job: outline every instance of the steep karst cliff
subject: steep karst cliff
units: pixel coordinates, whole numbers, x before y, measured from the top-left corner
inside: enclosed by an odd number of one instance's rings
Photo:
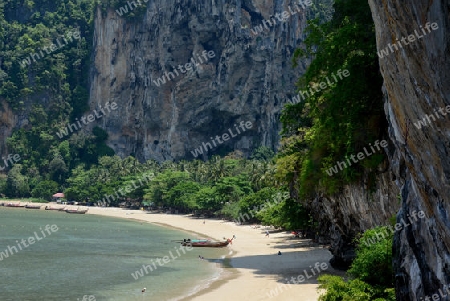
[[[319,231],[321,242],[332,244],[330,250],[333,254],[332,265],[336,268],[348,268],[355,257],[355,249],[354,238],[364,231],[377,226],[390,225],[390,218],[396,215],[400,207],[400,203],[398,198],[399,190],[396,184],[394,174],[387,168],[389,164],[384,164],[377,172],[377,178],[375,182],[370,184],[369,177],[365,176],[358,182],[350,185],[346,185],[342,191],[338,194],[331,196],[321,194],[314,199],[311,206],[315,218],[319,223]]]
[[[91,74],[90,105],[92,109],[109,101],[118,103],[120,109],[101,120],[101,125],[109,134],[108,144],[121,156],[134,155],[140,160],[154,159],[160,161],[194,157],[192,152],[218,135],[226,133],[241,121],[252,123],[251,128],[211,150],[203,148],[203,155],[197,153],[199,158],[207,158],[212,154],[224,154],[236,149],[248,154],[255,148],[262,145],[275,149],[279,140],[279,115],[284,103],[295,94],[294,83],[305,67],[292,68],[291,58],[296,47],[300,44],[306,22],[305,11],[302,7],[296,8],[294,0],[277,1],[210,1],[194,0],[187,4],[174,0],[157,0],[146,3],[146,12],[142,20],[129,21],[112,9],[102,13],[98,12],[95,22],[94,45],[94,63]],[[291,11],[296,12],[284,21],[267,23],[263,32],[251,32],[276,12]],[[178,65],[184,66],[193,60],[199,65],[189,72],[189,67],[179,69]]]
[[[394,263],[397,300],[424,300],[427,295],[430,299],[434,293],[441,295],[440,300],[450,300],[449,296],[440,294],[450,283],[450,156],[450,6],[448,1],[442,0],[433,1],[417,0],[406,2],[395,0],[391,1],[369,0],[376,28],[378,50],[384,49],[391,44],[392,52],[380,59],[380,66],[384,81],[384,88],[386,97],[385,110],[389,124],[389,133],[396,150],[390,157],[391,167],[401,188],[401,209],[396,220],[407,219],[408,215],[415,210],[423,210],[427,217],[396,233],[394,241]],[[416,37],[403,41],[401,39],[412,35]],[[418,126],[418,120],[422,120],[423,124]]]

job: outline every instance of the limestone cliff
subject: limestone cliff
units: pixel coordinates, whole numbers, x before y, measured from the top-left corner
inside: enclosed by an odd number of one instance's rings
[[[118,103],[120,109],[104,118],[101,125],[109,134],[108,144],[121,156],[134,155],[140,160],[154,159],[160,161],[194,157],[191,152],[217,135],[221,135],[241,121],[253,123],[251,129],[210,150],[199,157],[206,158],[213,154],[225,154],[233,150],[240,150],[248,154],[255,148],[262,145],[275,149],[278,143],[280,127],[279,116],[284,103],[295,94],[294,82],[304,70],[304,65],[292,70],[291,58],[296,47],[300,45],[306,20],[304,9],[296,11],[292,0],[274,1],[243,0],[239,1],[216,0],[212,1],[195,0],[188,3],[176,0],[158,0],[146,3],[146,12],[141,21],[131,22],[111,9],[104,13],[98,12],[95,22],[94,45],[94,63],[91,74],[90,103],[92,109],[109,101]],[[278,22],[272,26],[266,23],[265,32],[254,34],[251,30],[278,12],[289,11],[289,5],[297,13],[283,22]],[[199,65],[193,70],[178,69],[176,74],[173,68],[192,62],[191,57]],[[201,55],[209,51],[214,57],[206,59]],[[164,75],[166,80],[165,84],[159,81]]]
[[[319,195],[312,201],[311,208],[315,214],[314,218],[319,222],[319,232],[321,242],[332,244],[330,250],[333,255],[331,262],[334,268],[348,268],[355,256],[355,246],[353,242],[354,238],[364,231],[377,226],[389,225],[391,217],[395,216],[400,206],[399,197],[399,190],[396,183],[394,174],[389,170],[387,162],[377,170],[377,177],[375,182],[371,183],[369,177],[365,177],[359,182],[350,185],[346,185],[340,193],[333,196]]]
[[[415,210],[423,210],[427,217],[395,234],[394,244],[395,263],[394,261],[397,300],[417,300],[437,294],[450,284],[450,158],[450,32],[450,7],[448,1],[442,0],[429,1],[423,0],[414,0],[406,2],[395,0],[369,0],[376,28],[378,50],[385,49],[390,44],[395,51],[380,59],[380,66],[383,77],[386,98],[385,110],[389,123],[389,135],[397,151],[390,158],[392,169],[401,187],[401,195],[402,207],[397,217],[398,220],[407,219],[407,215]],[[404,43],[401,39],[415,34],[416,39],[405,40],[408,44]],[[398,40],[402,43],[396,51],[392,45]],[[435,30],[430,28],[430,24],[435,22],[439,27]],[[418,127],[417,121],[422,120],[425,125]],[[448,295],[438,300],[450,300]]]

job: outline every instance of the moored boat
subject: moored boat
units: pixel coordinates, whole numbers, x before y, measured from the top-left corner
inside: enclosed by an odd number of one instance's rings
[[[65,211],[66,213],[79,214],[84,214],[89,210],[87,209],[83,210],[79,210],[79,208],[75,209],[66,209]]]
[[[9,203],[3,205],[6,207],[25,207],[25,205],[24,205],[19,202],[20,203]]]
[[[46,205],[45,210],[49,210],[62,211],[65,209],[63,208],[48,206],[47,206]]]
[[[184,240],[181,244],[182,246],[197,247],[213,247],[215,248],[224,247],[228,245],[230,240],[225,241],[221,241],[217,242],[218,241],[204,240],[193,240],[187,239],[189,240]]]
[[[41,205],[31,205],[27,204],[26,206],[25,204],[25,208],[30,209],[41,209]]]

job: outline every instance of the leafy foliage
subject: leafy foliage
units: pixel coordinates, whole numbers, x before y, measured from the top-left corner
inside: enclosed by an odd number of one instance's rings
[[[43,187],[37,187],[38,181],[52,181],[63,187],[71,170],[80,164],[92,165],[97,163],[100,156],[115,154],[105,143],[106,133],[100,129],[94,129],[93,134],[76,133],[67,140],[59,139],[56,134],[59,130],[72,123],[88,109],[88,76],[93,30],[92,24],[95,12],[96,1],[90,0],[46,1],[42,0],[11,0],[0,3],[0,97],[16,114],[29,117],[20,129],[15,129],[7,141],[8,152],[18,154],[22,157],[20,174],[25,175],[25,182],[17,187],[17,176],[10,180],[10,184],[6,190],[8,195],[30,196],[31,191],[41,195]],[[79,39],[73,37],[69,38],[69,33],[80,32]],[[29,63],[24,62],[29,59]]]
[[[319,301],[365,301],[369,300],[380,301],[395,301],[395,293],[393,288],[384,289],[375,287],[358,279],[350,280],[346,282],[344,279],[338,276],[324,275],[318,276],[319,288],[327,290],[325,291],[327,292],[319,297]]]
[[[349,167],[330,177],[325,171],[346,157],[359,152],[370,143],[382,138],[386,130],[381,93],[382,80],[379,69],[375,43],[375,32],[369,5],[365,2],[354,0],[336,0],[335,5],[335,14],[332,20],[322,23],[317,19],[309,22],[308,31],[304,49],[297,49],[294,58],[295,64],[300,58],[313,59],[305,74],[298,82],[299,91],[309,90],[321,83],[327,83],[336,76],[337,81],[327,84],[325,88],[310,94],[304,102],[286,105],[281,118],[283,125],[283,137],[281,153],[278,159],[279,180],[296,186],[300,197],[309,197],[321,190],[331,194],[337,192],[343,185],[358,179],[366,172],[371,172],[384,159],[384,155],[374,155],[357,164],[353,164]],[[339,70],[348,70],[350,75],[341,79],[337,75]]]
[[[337,276],[325,275],[319,277],[318,280],[320,284],[319,287],[327,291],[319,297],[319,301],[347,301],[360,300],[395,301],[395,292],[393,287],[392,252],[392,243],[393,237],[392,232],[385,227],[378,227],[367,231],[359,238],[355,240],[358,245],[356,257],[348,271],[351,278],[347,283],[343,278]]]
[[[31,192],[32,197],[36,198],[40,198],[45,200],[47,201],[51,201],[52,199],[52,195],[56,193],[58,190],[58,183],[55,182],[50,180],[51,181],[43,181],[39,182]]]
[[[386,227],[379,227],[365,231],[361,237],[357,239],[358,246],[357,251],[357,256],[353,262],[351,268],[347,271],[352,277],[357,278],[374,285],[387,286],[393,286],[392,251],[392,247],[393,233]]]
[[[267,147],[261,146],[254,151],[250,158],[256,160],[263,160],[267,161],[273,158],[275,154],[274,153],[271,149]]]
[[[109,206],[116,206],[125,202],[129,204],[141,204],[145,202],[155,209],[183,213],[196,213],[200,215],[221,217],[236,221],[241,214],[247,214],[251,212],[252,218],[241,222],[261,222],[279,227],[294,228],[299,228],[309,224],[309,214],[300,204],[289,198],[283,187],[276,187],[274,183],[272,163],[264,161],[213,157],[210,161],[205,162],[197,160],[192,161],[170,162],[159,164],[154,161],[148,161],[142,164],[132,157],[122,159],[117,156],[105,156],[98,159],[99,163],[88,167],[82,163],[71,171],[64,190],[67,199],[81,202],[96,203]],[[145,173],[154,175],[149,181],[140,181]],[[119,190],[127,187],[131,187],[127,193],[119,194]],[[36,192],[40,191],[44,184],[40,184]]]
[[[29,196],[30,190],[29,183],[29,178],[21,174],[21,171],[23,167],[21,164],[15,164],[9,172],[8,175],[6,185],[6,191],[5,191],[8,196],[15,197],[24,197]]]

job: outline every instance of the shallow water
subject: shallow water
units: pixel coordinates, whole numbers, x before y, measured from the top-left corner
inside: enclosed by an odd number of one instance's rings
[[[190,251],[180,249],[180,244],[170,241],[194,236],[181,231],[139,222],[92,215],[69,214],[61,212],[0,207],[0,257],[0,282],[0,301],[20,301],[31,300],[35,301],[104,300],[128,301],[137,300],[175,300],[207,285],[220,271],[218,267],[221,258],[227,253],[227,249],[213,249],[203,248]],[[132,274],[143,268],[143,265],[150,265],[153,269],[142,270],[143,276]],[[45,230],[46,225],[57,225],[57,231]],[[34,237],[34,244],[27,242],[29,237]],[[165,256],[166,263],[156,260]],[[206,260],[198,260],[199,255],[204,256]],[[27,248],[20,242],[24,238]],[[145,287],[146,293],[140,292]]]

